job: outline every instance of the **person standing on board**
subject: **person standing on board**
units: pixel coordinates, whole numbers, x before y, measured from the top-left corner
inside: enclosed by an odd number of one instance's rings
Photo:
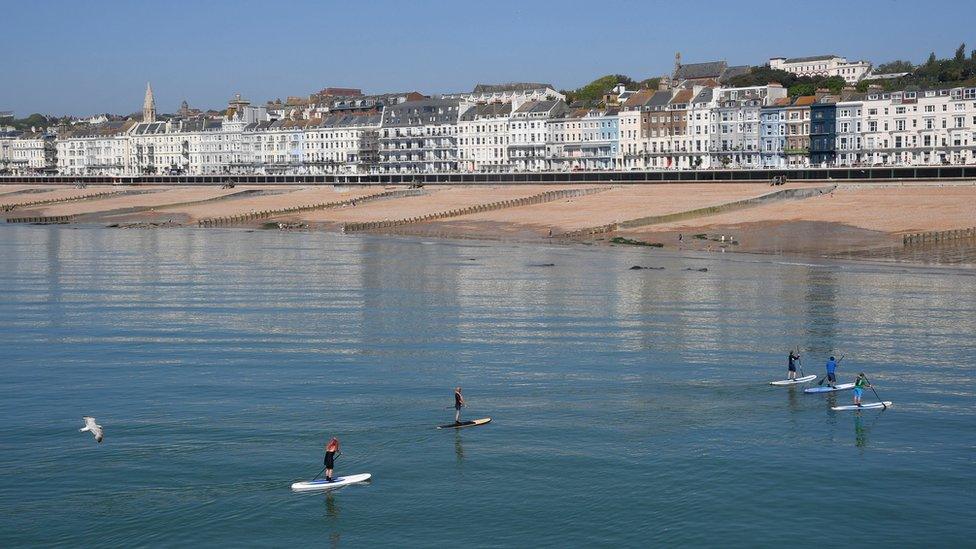
[[[339,441],[337,437],[332,437],[325,447],[324,465],[326,469],[325,473],[327,482],[334,482],[333,475],[334,462],[337,455],[341,453]]]
[[[797,362],[800,357],[798,353],[791,350],[789,354],[788,361],[788,380],[796,380]]]
[[[853,393],[854,404],[860,407],[864,388],[871,388],[871,386],[863,372],[860,372],[857,377],[854,384]]]
[[[835,387],[836,379],[836,371],[837,363],[834,356],[831,356],[826,364],[826,368],[828,385],[833,388]]]
[[[460,424],[461,409],[464,405],[464,399],[462,395],[461,388],[460,386],[456,387],[454,394],[455,402],[454,407],[456,411],[455,418],[455,423]]]

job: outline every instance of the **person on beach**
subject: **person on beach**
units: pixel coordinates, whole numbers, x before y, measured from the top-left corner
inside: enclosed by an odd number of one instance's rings
[[[788,380],[796,380],[797,362],[800,357],[798,353],[791,350],[788,357]]]
[[[853,394],[854,404],[857,406],[861,406],[861,400],[864,388],[871,388],[871,386],[863,372],[860,372],[856,378],[853,390]]]
[[[332,437],[325,447],[325,455],[324,460],[326,482],[334,482],[333,474],[334,464],[336,456],[341,453],[340,448],[340,443],[337,437]]]
[[[836,371],[837,363],[834,356],[831,356],[826,364],[827,380],[830,387],[835,387],[836,379]]]
[[[455,402],[454,407],[456,412],[455,415],[455,424],[460,424],[461,409],[464,405],[464,401],[461,390],[461,386],[457,386],[455,390],[454,395]]]

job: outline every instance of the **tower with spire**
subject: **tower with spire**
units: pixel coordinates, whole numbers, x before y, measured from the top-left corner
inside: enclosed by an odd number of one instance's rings
[[[147,86],[145,94],[143,109],[143,123],[154,122],[156,119],[156,110],[153,92],[150,83],[147,83]]]

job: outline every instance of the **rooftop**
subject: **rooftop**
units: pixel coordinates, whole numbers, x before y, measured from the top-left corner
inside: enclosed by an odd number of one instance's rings
[[[474,88],[472,93],[493,93],[517,91],[527,91],[541,89],[554,89],[551,84],[545,83],[504,83],[502,84],[477,84]]]

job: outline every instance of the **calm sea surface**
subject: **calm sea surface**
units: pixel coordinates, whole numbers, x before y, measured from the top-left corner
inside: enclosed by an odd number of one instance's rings
[[[726,255],[692,256],[642,249],[470,243],[303,233],[179,230],[152,231],[0,226],[0,546],[46,545],[81,546],[676,546],[973,546],[976,535],[976,383],[976,270]],[[821,374],[828,353],[843,355],[842,379],[864,370],[893,409],[832,413],[829,405],[850,402],[848,392],[828,398],[766,385],[785,376],[785,354],[794,344],[802,347],[805,372]],[[314,476],[321,468],[323,444],[331,434],[343,440],[338,474],[371,472],[374,481],[330,493],[291,493],[289,483]],[[452,419],[452,389],[461,384],[469,403],[466,418],[492,416],[492,424],[456,432],[432,429]],[[107,433],[101,446],[80,429],[83,415],[94,415]],[[665,270],[628,271],[635,263]]]

